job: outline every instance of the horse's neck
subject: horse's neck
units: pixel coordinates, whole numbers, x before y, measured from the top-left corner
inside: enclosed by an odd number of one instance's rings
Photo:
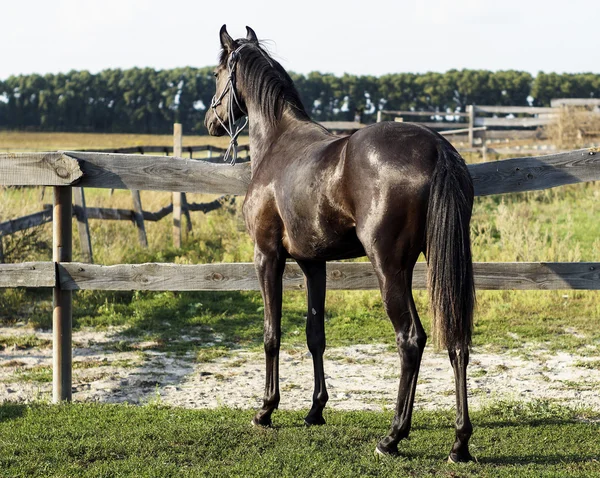
[[[290,133],[294,135],[294,139],[300,147],[302,133],[315,128],[321,131],[321,128],[305,118],[301,118],[286,106],[281,119],[276,125],[272,125],[267,121],[262,119],[258,110],[252,111],[249,107],[250,126],[249,133],[251,157],[252,169],[253,173],[262,162],[276,143],[280,141],[288,141]],[[311,140],[314,141],[314,134]]]

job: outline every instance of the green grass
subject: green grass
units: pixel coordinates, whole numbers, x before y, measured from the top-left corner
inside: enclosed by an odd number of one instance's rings
[[[599,424],[588,422],[600,416],[557,407],[542,401],[531,404],[501,403],[472,414],[476,429],[471,441],[471,450],[480,462],[466,465],[450,465],[444,462],[453,440],[453,412],[415,412],[411,440],[401,443],[401,457],[376,459],[373,448],[389,427],[392,414],[380,412],[326,412],[328,424],[322,427],[305,428],[301,423],[305,412],[276,412],[274,429],[257,429],[249,425],[252,412],[227,409],[207,410],[189,410],[151,406],[81,404],[54,406],[40,404],[28,405],[0,404],[0,475],[16,477],[79,476],[83,477],[114,476],[159,477],[200,476],[286,477],[429,476],[466,477],[474,476],[523,477],[559,476],[582,477],[600,476]]]
[[[10,131],[0,131],[0,151],[49,151],[87,149],[93,150],[139,146],[168,146],[173,144],[173,135],[167,135],[100,133],[66,133]],[[184,136],[184,146],[204,145],[209,144],[223,148],[227,147],[229,143],[229,137],[191,136]],[[248,144],[248,136],[241,135],[239,139],[240,144]]]
[[[14,367],[15,369],[13,376],[5,381],[22,381],[29,382],[48,383],[52,382],[53,375],[52,366],[46,365],[38,365],[30,367],[26,367],[21,361],[10,361],[1,365],[4,367]],[[77,360],[73,362],[73,370],[84,370],[110,366],[128,368],[134,367],[132,360],[115,360],[109,361],[105,359],[103,360]]]
[[[8,348],[13,347],[17,349],[27,349],[37,347],[51,347],[51,341],[39,338],[33,334],[29,334],[27,335],[5,336],[0,336],[0,350]]]
[[[600,370],[600,360],[593,360],[589,361],[577,361],[575,365],[579,367],[588,369],[593,370]]]
[[[86,326],[101,329],[111,326],[122,326],[122,336],[106,345],[107,349],[118,351],[137,350],[136,342],[152,341],[151,349],[179,354],[205,352],[207,348],[262,348],[263,304],[259,292],[111,292],[79,291],[74,294],[74,325],[76,330]],[[486,347],[492,351],[512,351],[525,354],[524,343],[537,344],[552,353],[561,350],[580,354],[597,355],[600,344],[600,304],[595,291],[479,291],[473,342],[476,347]],[[326,328],[328,347],[350,345],[358,343],[386,343],[394,347],[393,329],[384,311],[378,291],[329,291],[326,304]],[[303,292],[285,292],[282,327],[282,342],[284,347],[304,346],[306,302]],[[39,313],[30,320],[33,325],[47,328],[51,327],[50,296],[48,292],[30,292],[24,295],[28,302],[46,300],[48,309],[45,314]],[[49,342],[34,340],[34,336],[0,337],[0,347],[15,344],[19,347],[49,346]],[[429,330],[428,295],[418,290],[415,294],[416,303],[426,330]]]

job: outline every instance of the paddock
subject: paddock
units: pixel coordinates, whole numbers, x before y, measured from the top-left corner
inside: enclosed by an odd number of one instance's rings
[[[165,263],[123,264],[108,266],[72,262],[72,236],[71,232],[73,188],[78,187],[186,192],[244,195],[250,179],[250,164],[243,163],[232,166],[176,157],[90,152],[66,152],[0,154],[0,184],[7,186],[52,186],[54,192],[53,217],[53,261],[0,265],[0,287],[52,288],[54,292],[53,333],[54,360],[53,373],[53,398],[55,402],[71,399],[72,350],[71,335],[72,313],[72,292],[79,290],[208,290],[212,291],[259,290],[253,265],[249,263],[229,263],[178,265]],[[584,182],[600,180],[600,152],[595,149],[584,149],[548,156],[519,158],[469,165],[477,196],[537,190]],[[510,289],[531,290],[568,289],[600,290],[600,262],[559,263],[555,262],[517,262],[513,263],[474,263],[476,288],[486,290]],[[333,262],[328,264],[327,280],[329,289],[356,290],[376,289],[377,283],[370,263]],[[284,277],[285,289],[303,290],[304,277],[296,264],[288,263]],[[425,288],[426,266],[421,262],[415,271],[413,286],[417,289]]]

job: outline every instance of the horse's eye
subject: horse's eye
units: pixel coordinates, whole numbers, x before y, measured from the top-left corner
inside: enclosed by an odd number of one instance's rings
[[[218,77],[218,72],[213,72],[213,75],[215,78]]]

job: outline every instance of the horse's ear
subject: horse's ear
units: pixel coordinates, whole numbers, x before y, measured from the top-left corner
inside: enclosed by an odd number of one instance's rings
[[[235,49],[234,46],[234,42],[233,38],[229,35],[226,29],[226,25],[225,24],[221,27],[220,32],[220,39],[222,48],[227,51],[231,51]]]
[[[257,38],[256,34],[253,29],[246,25],[247,35],[246,39],[251,42],[258,42],[258,38]]]

